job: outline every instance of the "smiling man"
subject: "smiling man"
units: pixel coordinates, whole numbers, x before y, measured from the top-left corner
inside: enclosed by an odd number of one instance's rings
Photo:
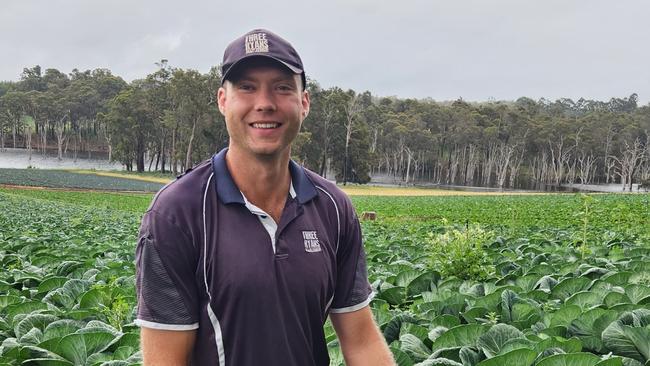
[[[224,116],[230,139],[228,147],[164,188],[157,194],[142,221],[136,255],[138,305],[136,322],[141,328],[144,365],[328,366],[329,360],[323,327],[328,315],[336,331],[347,365],[394,365],[390,352],[374,322],[369,308],[372,292],[368,281],[359,223],[349,200],[336,186],[290,160],[291,145],[309,111],[310,99],[305,87],[305,75],[300,57],[287,41],[267,30],[254,30],[235,40],[225,50],[222,68],[222,86],[217,93],[219,109]]]

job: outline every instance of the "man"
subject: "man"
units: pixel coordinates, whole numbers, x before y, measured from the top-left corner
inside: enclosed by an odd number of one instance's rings
[[[369,308],[372,292],[368,283],[359,224],[349,199],[334,185],[290,160],[290,148],[310,107],[309,95],[305,88],[305,76],[300,56],[287,41],[266,30],[254,30],[235,40],[225,50],[222,69],[222,85],[217,94],[219,109],[224,116],[230,139],[229,147],[162,189],[155,197],[142,222],[136,255],[138,300],[137,323],[141,328],[142,347],[145,365],[229,365],[325,366],[329,364],[323,326],[329,314],[348,365],[394,365],[391,354],[374,322]]]

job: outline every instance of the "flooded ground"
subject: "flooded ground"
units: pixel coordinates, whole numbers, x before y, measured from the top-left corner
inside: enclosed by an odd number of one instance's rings
[[[581,191],[597,192],[608,193],[628,193],[630,192],[628,184],[624,187],[620,184],[601,184],[595,185],[573,184],[563,184],[562,187],[574,189]],[[643,188],[639,189],[638,184],[632,184],[632,188],[631,193],[645,193],[648,191]]]
[[[110,162],[105,158],[99,158],[96,154],[90,159],[79,156],[75,161],[69,152],[60,162],[57,158],[56,151],[49,151],[45,157],[41,152],[33,151],[31,161],[28,152],[24,149],[14,149],[8,148],[0,152],[0,168],[25,169],[29,167],[40,169],[83,169],[106,170],[123,170],[122,164],[115,162]],[[626,187],[624,191],[621,184],[602,184],[596,185],[564,184],[560,187],[550,186],[533,187],[526,189],[504,189],[484,187],[474,187],[451,185],[444,185],[422,182],[407,185],[401,184],[392,177],[387,177],[383,175],[374,175],[369,185],[383,187],[412,187],[442,189],[455,191],[480,192],[518,193],[537,192],[597,192],[616,193],[629,192]],[[632,193],[645,193],[645,189],[637,190],[638,184],[633,184]]]
[[[84,158],[80,156],[75,160],[71,156],[67,156],[59,161],[55,152],[48,151],[46,156],[35,150],[32,153],[31,161],[29,158],[29,153],[24,149],[14,149],[8,148],[0,153],[0,168],[7,168],[24,169],[30,167],[40,169],[84,169],[107,170],[122,170],[122,164],[115,162],[110,162],[106,159]]]

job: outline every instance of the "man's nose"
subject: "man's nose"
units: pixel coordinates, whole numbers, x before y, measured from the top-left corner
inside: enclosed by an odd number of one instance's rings
[[[274,95],[272,90],[265,88],[260,88],[256,96],[255,105],[255,110],[263,112],[274,111],[276,108],[276,104]]]

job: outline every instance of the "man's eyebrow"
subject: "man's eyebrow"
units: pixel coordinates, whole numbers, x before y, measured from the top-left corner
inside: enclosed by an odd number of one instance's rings
[[[272,79],[271,78],[271,82],[290,82],[297,85],[299,84],[299,82],[295,80],[295,79],[294,75],[290,75],[286,74],[288,75],[284,75],[276,77]],[[232,81],[234,84],[238,84],[244,82],[256,82],[257,78],[249,76],[244,75]]]

